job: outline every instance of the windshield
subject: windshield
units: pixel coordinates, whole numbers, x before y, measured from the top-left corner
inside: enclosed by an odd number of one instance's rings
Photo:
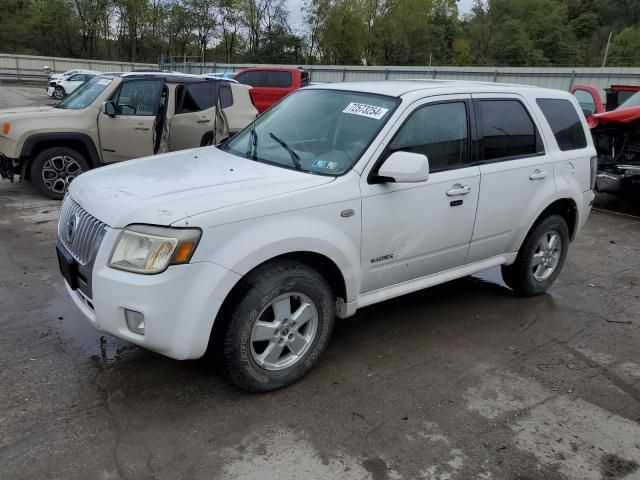
[[[351,168],[391,116],[398,102],[396,99],[379,95],[319,89],[297,91],[269,109],[253,123],[231,139],[223,148],[227,152],[261,162],[312,173],[328,175],[341,175]]]
[[[56,105],[57,108],[68,109],[82,109],[87,107],[92,104],[95,100],[107,87],[112,81],[112,79],[103,77],[94,77],[94,78],[86,82],[79,87],[72,93]]]
[[[619,105],[618,109],[620,109],[632,107],[640,107],[640,92],[637,92],[620,105]]]

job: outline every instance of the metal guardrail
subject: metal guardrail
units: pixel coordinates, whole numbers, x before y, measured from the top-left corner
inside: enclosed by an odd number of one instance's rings
[[[44,67],[48,65],[53,73],[60,73],[72,69],[81,69],[96,70],[105,72],[110,71],[114,72],[127,71],[138,68],[159,68],[156,64],[121,62],[63,58],[55,57],[0,54],[0,80],[6,80],[20,82],[45,82],[48,77],[44,72]]]
[[[331,82],[371,80],[420,79],[472,80],[494,82],[527,84],[566,90],[576,83],[588,84],[603,89],[612,84],[640,84],[640,68],[627,68],[609,67],[605,68],[567,67],[466,67],[444,66],[335,66],[311,65],[302,67],[310,71],[311,81]],[[55,73],[75,68],[89,69],[103,71],[128,71],[138,68],[158,68],[157,64],[105,61],[36,56],[0,54],[0,79],[19,81],[45,82],[47,78],[42,68],[47,64]],[[254,64],[233,64],[192,62],[164,63],[163,68],[195,74],[210,73],[236,72],[244,68],[258,66]],[[290,67],[292,65],[267,65]]]

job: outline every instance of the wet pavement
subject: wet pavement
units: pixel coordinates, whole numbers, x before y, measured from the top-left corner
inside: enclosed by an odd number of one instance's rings
[[[42,199],[29,184],[0,183],[0,478],[16,479],[386,479],[467,480],[640,479],[640,217],[595,211],[572,246],[563,273],[548,294],[533,298],[517,298],[503,283],[496,269],[360,310],[355,317],[338,322],[330,346],[315,370],[294,386],[270,394],[248,395],[228,385],[212,359],[182,362],[168,359],[97,332],[80,316],[64,291],[54,252],[59,202]]]

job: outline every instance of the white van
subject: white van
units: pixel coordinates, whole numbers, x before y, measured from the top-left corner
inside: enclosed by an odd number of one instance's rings
[[[210,346],[222,349],[227,372],[236,385],[250,391],[270,391],[298,380],[315,365],[330,339],[335,317],[351,317],[359,308],[501,265],[506,283],[522,296],[544,293],[559,276],[571,242],[588,218],[594,196],[595,151],[584,117],[575,98],[567,92],[522,86],[438,81],[392,81],[317,85],[292,93],[223,145],[171,153],[87,172],[72,183],[60,213],[58,255],[67,288],[78,308],[97,329],[176,359],[200,358]]]

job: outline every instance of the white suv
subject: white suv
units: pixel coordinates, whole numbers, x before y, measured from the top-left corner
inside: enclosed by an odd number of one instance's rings
[[[200,358],[210,346],[222,353],[227,373],[238,386],[249,391],[267,391],[295,382],[314,366],[330,339],[335,317],[353,316],[358,308],[500,265],[507,284],[520,294],[533,295],[546,291],[560,274],[571,241],[587,219],[594,196],[595,152],[585,120],[575,99],[567,92],[514,85],[425,81],[398,81],[317,85],[293,93],[223,145],[171,153],[87,172],[72,183],[59,218],[58,260],[71,298],[96,328],[174,359]]]

